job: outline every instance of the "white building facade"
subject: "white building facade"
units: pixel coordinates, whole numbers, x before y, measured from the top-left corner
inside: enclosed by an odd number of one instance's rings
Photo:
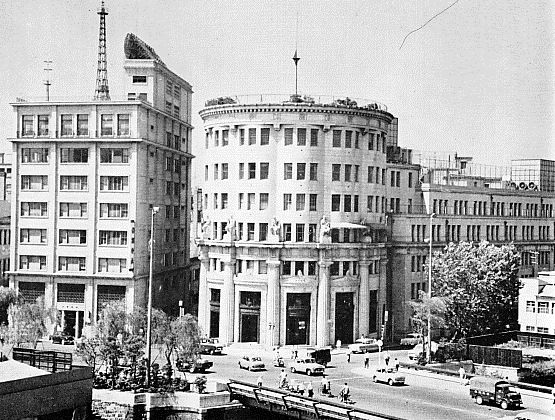
[[[519,322],[521,331],[532,332],[555,335],[555,272],[540,272],[537,277],[522,279],[523,286],[519,294]]]

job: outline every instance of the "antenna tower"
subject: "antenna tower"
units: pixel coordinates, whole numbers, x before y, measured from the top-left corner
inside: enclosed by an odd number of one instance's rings
[[[52,61],[50,60],[46,60],[44,61],[45,65],[44,71],[46,72],[46,81],[45,79],[44,84],[46,87],[46,100],[49,101],[50,99],[50,89],[51,83],[50,78],[48,73],[52,71],[51,64],[52,66]]]
[[[96,87],[94,98],[96,100],[110,100],[107,73],[106,37],[106,27],[105,16],[109,14],[104,4],[104,0],[102,0],[100,9],[97,12],[100,17],[99,42],[98,65]]]

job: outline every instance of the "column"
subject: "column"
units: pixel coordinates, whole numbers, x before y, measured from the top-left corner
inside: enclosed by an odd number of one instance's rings
[[[200,264],[199,286],[198,307],[198,323],[202,330],[203,334],[209,335],[209,304],[208,283],[207,279],[209,266],[209,260],[208,253],[202,248],[199,256]]]
[[[280,260],[269,260],[267,263],[268,271],[267,275],[268,280],[267,289],[267,301],[266,316],[268,324],[268,332],[266,340],[266,345],[272,347],[279,345],[280,331],[280,287],[279,278]]]
[[[329,331],[329,319],[330,313],[329,309],[330,301],[330,281],[329,268],[331,265],[331,261],[319,261],[319,275],[317,313],[317,335],[316,340],[318,346],[325,346],[330,344]]]
[[[359,301],[359,312],[358,316],[359,326],[359,334],[368,337],[369,333],[370,308],[369,277],[369,261],[359,261],[360,273],[360,278]]]
[[[234,303],[235,299],[234,300],[235,289],[234,284],[235,260],[224,262],[224,276],[223,287],[221,295],[221,301],[220,306],[221,310],[220,315],[220,340],[225,344],[234,342],[234,311],[235,307]]]

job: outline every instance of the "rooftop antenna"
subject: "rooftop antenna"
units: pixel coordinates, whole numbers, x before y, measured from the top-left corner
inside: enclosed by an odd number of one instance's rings
[[[106,37],[106,29],[105,16],[109,14],[104,4],[104,0],[102,0],[101,5],[97,13],[100,17],[98,61],[96,88],[94,98],[96,100],[110,100],[107,73]]]
[[[297,7],[296,26],[296,30],[295,49],[295,53],[292,59],[293,59],[295,66],[295,97],[298,97],[298,60],[299,62],[300,58],[298,55],[298,35],[299,17],[299,13],[298,4],[297,2]]]
[[[53,61],[49,60],[44,60],[45,67],[44,70],[46,73],[46,81],[45,79],[44,84],[46,87],[46,100],[49,101],[50,99],[50,89],[51,83],[49,74],[52,70],[51,66]]]

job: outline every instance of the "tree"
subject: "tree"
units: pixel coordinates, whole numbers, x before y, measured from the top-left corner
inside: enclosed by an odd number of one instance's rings
[[[57,314],[55,308],[46,308],[44,302],[44,298],[38,298],[35,303],[23,303],[10,305],[8,312],[9,321],[8,332],[8,340],[15,345],[19,345],[23,343],[30,343],[32,348],[36,348],[38,340],[47,334],[49,324],[55,322]]]
[[[410,320],[415,324],[417,332],[421,333],[423,337],[427,335],[428,318],[430,318],[430,322],[432,329],[445,326],[445,320],[444,316],[446,309],[445,298],[435,296],[430,298],[424,291],[419,290],[419,300],[408,302],[414,312]]]
[[[171,329],[176,338],[176,350],[179,358],[186,360],[193,358],[196,353],[198,353],[200,341],[200,328],[195,317],[190,314],[185,314],[184,316],[177,318],[171,322]]]
[[[13,304],[21,303],[21,298],[18,292],[14,289],[6,287],[0,287],[0,325],[7,324],[8,320],[8,308]]]
[[[441,253],[435,253],[432,264],[433,293],[446,299],[447,308],[445,314],[446,325],[455,331],[453,339],[459,334],[464,337],[486,333],[492,333],[504,330],[506,325],[516,323],[518,315],[517,301],[520,285],[518,274],[520,255],[512,244],[499,247],[482,240],[478,245],[471,242],[449,243]]]

